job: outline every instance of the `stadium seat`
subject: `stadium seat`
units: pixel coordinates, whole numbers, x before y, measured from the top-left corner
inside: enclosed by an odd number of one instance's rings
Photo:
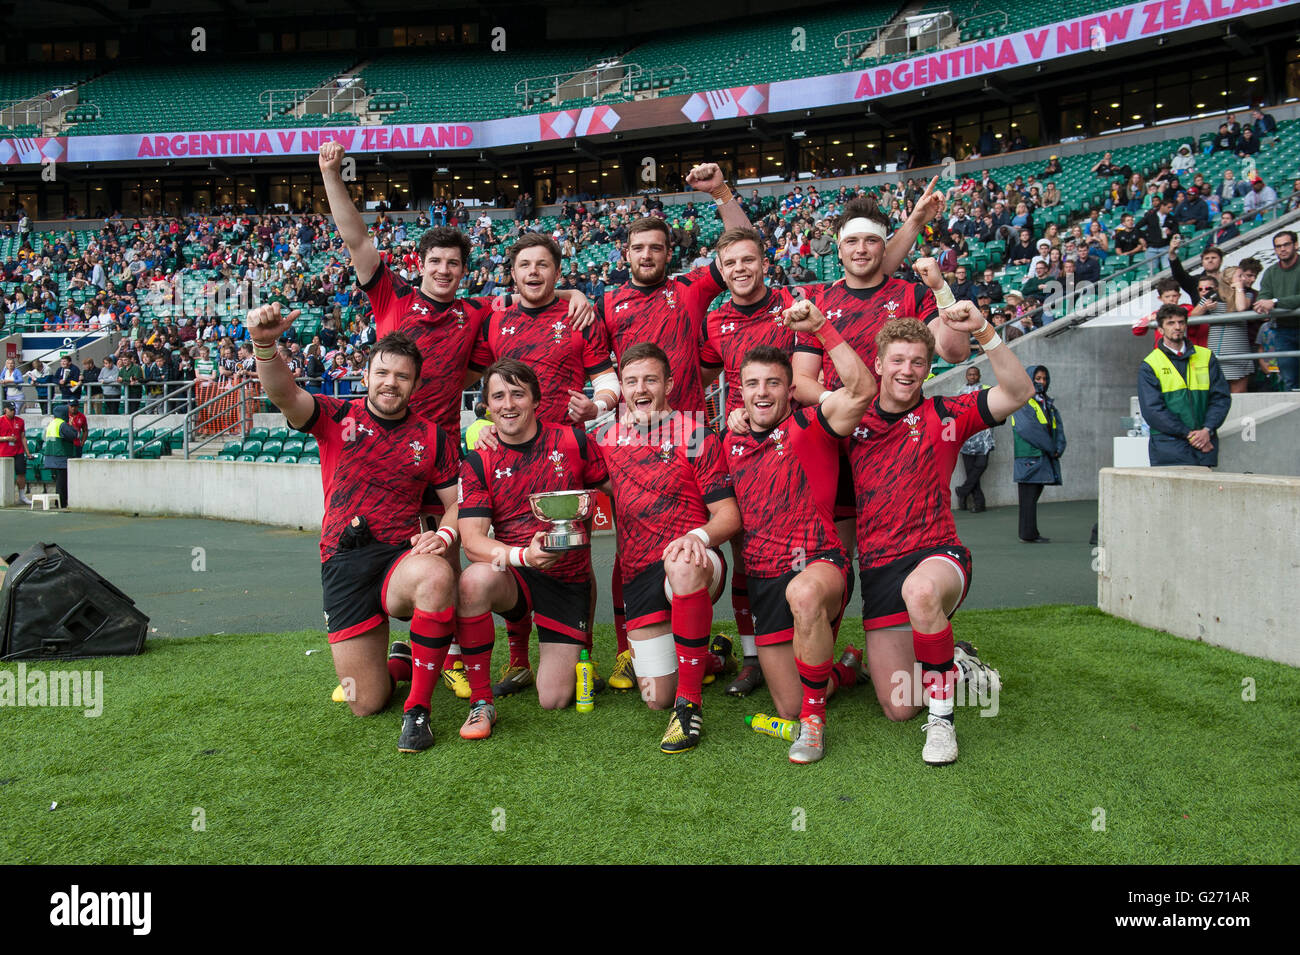
[[[256,460],[256,456],[252,454],[242,453],[236,459],[237,461],[244,462],[252,462]]]
[[[306,453],[299,457],[298,463],[320,465],[319,456],[312,453]]]
[[[260,454],[255,457],[255,463],[275,463],[277,459],[277,456],[273,454]]]
[[[290,438],[284,442],[282,449],[282,453],[287,454],[301,454],[304,449],[304,441],[299,438]]]
[[[224,445],[221,451],[222,454],[230,453],[233,456],[239,454],[242,448],[242,442],[232,442]]]
[[[263,442],[260,440],[246,440],[243,444],[241,452],[241,457],[244,455],[256,455],[261,453],[263,449]]]
[[[265,441],[269,436],[269,429],[258,427],[250,430],[246,436],[246,441]]]
[[[290,453],[279,455],[276,459],[276,463],[298,463],[299,459],[299,455]]]
[[[290,430],[286,427],[279,427],[270,431],[268,437],[282,442],[290,437]]]
[[[120,439],[110,441],[110,444],[107,450],[114,454],[125,454],[127,451],[127,441]]]
[[[274,439],[265,441],[262,446],[261,453],[268,455],[277,456],[283,452],[283,441]]]

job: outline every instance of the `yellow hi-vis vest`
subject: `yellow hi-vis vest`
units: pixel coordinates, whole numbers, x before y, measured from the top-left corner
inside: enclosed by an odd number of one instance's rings
[[[1193,345],[1193,351],[1189,358],[1187,367],[1188,379],[1184,379],[1163,349],[1157,347],[1143,361],[1155,371],[1166,408],[1183,422],[1190,432],[1203,428],[1208,406],[1211,349]],[[1156,429],[1152,428],[1152,434],[1161,434]]]

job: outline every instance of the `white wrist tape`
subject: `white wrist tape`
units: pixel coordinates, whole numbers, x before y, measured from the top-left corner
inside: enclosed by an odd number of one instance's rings
[[[703,527],[692,529],[689,533],[699,538],[706,547],[711,546],[711,541],[710,537]]]
[[[603,414],[609,410],[604,399],[599,399],[595,399],[594,403],[600,414]]]
[[[818,403],[821,404],[825,402],[828,398],[832,396],[834,392],[831,390],[823,390],[819,396]]]
[[[608,371],[601,374],[592,380],[593,394],[603,391],[611,393],[616,402],[621,392],[619,379],[616,373],[612,371]]]
[[[459,533],[455,528],[447,526],[437,528],[436,535],[441,538],[448,547],[454,546],[459,537]]]
[[[837,238],[841,240],[850,235],[862,233],[876,236],[883,240],[887,239],[885,227],[874,221],[861,216],[850,220],[842,226],[838,234]]]
[[[510,548],[508,558],[509,566],[518,567],[528,567],[526,560],[526,548],[516,546]]]
[[[948,284],[944,282],[939,289],[934,290],[935,301],[938,308],[946,308],[952,306],[956,301],[955,296]]]
[[[650,678],[667,676],[676,672],[678,668],[676,647],[671,632],[645,640],[636,640],[631,642],[634,656],[634,671],[638,678]]]
[[[990,341],[986,343],[980,341],[980,346],[985,353],[1002,345],[1003,341],[1000,335],[995,333]]]

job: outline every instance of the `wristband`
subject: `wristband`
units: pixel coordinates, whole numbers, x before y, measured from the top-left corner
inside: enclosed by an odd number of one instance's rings
[[[844,340],[836,328],[827,321],[815,333],[821,342],[826,352],[843,343]]]
[[[528,567],[526,560],[526,548],[516,546],[510,548],[508,559],[509,566],[520,567]]]
[[[942,309],[952,306],[956,301],[955,296],[948,284],[944,281],[939,289],[934,290],[934,295],[937,307]]]
[[[445,526],[437,528],[436,535],[443,540],[447,547],[451,547],[455,544],[459,537],[458,531],[452,527]]]
[[[688,533],[699,538],[706,547],[711,546],[711,539],[707,532],[702,527],[693,529]]]
[[[725,182],[719,187],[710,193],[718,206],[724,205],[735,197],[729,186]]]
[[[259,360],[268,361],[275,360],[278,354],[274,345],[265,346],[254,343],[253,348],[255,358]]]
[[[832,396],[834,392],[831,390],[823,390],[818,399],[818,404],[824,403],[828,398]]]
[[[603,399],[594,399],[594,404],[598,410],[598,414],[603,414],[608,411],[608,407]]]

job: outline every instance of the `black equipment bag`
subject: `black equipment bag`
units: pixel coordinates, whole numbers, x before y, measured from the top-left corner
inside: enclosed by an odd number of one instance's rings
[[[20,555],[8,556],[9,567],[0,594],[0,660],[61,660],[103,656],[132,655],[142,653],[150,619],[134,607],[134,601],[81,561],[56,544],[38,543]]]

